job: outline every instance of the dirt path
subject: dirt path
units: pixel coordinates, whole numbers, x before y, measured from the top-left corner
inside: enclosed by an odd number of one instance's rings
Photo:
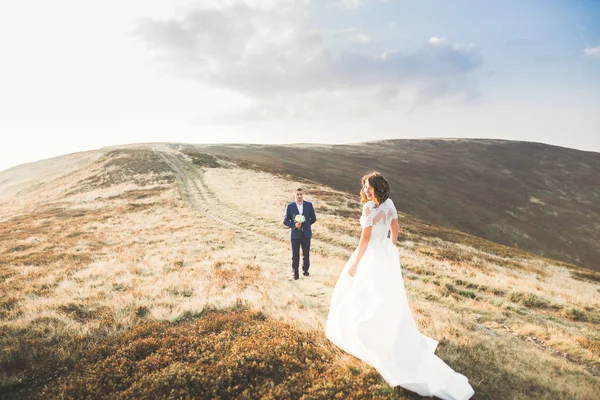
[[[260,237],[266,237],[255,232],[230,222],[217,216],[210,212],[207,203],[206,190],[202,190],[204,185],[201,182],[201,172],[192,165],[172,154],[162,152],[157,153],[165,160],[176,174],[176,178],[180,186],[184,200],[188,202],[192,208],[200,212],[205,216],[210,218],[230,229],[232,229],[237,233],[242,233]]]
[[[295,291],[306,306],[312,308],[323,323],[328,312],[331,293],[333,288],[331,283],[340,271],[325,270],[318,275],[294,281],[291,277],[289,253],[286,257],[280,252],[270,252],[261,250],[273,246],[288,248],[289,244],[289,233],[277,223],[272,221],[260,221],[233,206],[222,202],[204,180],[202,169],[195,166],[171,148],[154,147],[153,150],[165,160],[175,173],[183,199],[203,216],[214,220],[220,227],[246,236],[248,240],[253,242],[253,248],[261,249],[258,257],[262,260],[261,265],[274,275],[279,285],[288,285],[290,290]],[[325,265],[330,258],[347,257],[349,253],[347,249],[323,240],[312,241],[319,250],[320,256],[325,258]]]

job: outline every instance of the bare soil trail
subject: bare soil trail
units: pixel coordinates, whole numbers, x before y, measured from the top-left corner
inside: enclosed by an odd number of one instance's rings
[[[175,174],[179,185],[182,197],[190,206],[204,217],[214,220],[220,227],[246,236],[247,240],[253,243],[253,248],[260,249],[271,248],[275,246],[286,249],[287,253],[257,251],[257,259],[261,260],[261,266],[269,268],[271,273],[276,275],[279,282],[289,285],[289,290],[297,290],[302,299],[302,303],[311,308],[316,310],[323,324],[328,313],[330,297],[336,277],[339,272],[337,268],[321,268],[321,265],[315,266],[313,261],[312,276],[295,281],[291,278],[289,250],[289,234],[279,221],[269,221],[259,220],[254,216],[229,204],[222,202],[205,180],[203,169],[194,165],[172,149],[157,146],[152,148],[169,164]],[[320,264],[333,265],[340,265],[340,260],[349,257],[351,253],[348,249],[338,244],[331,238],[325,237],[324,240],[320,239],[313,240],[312,249],[318,256],[312,258]]]

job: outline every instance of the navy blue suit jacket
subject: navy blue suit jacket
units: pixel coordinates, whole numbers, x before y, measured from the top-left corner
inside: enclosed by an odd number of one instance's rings
[[[286,214],[283,219],[283,224],[291,228],[291,239],[300,239],[303,232],[305,237],[312,237],[311,225],[316,222],[316,215],[312,203],[304,200],[303,203],[303,214],[305,217],[305,221],[302,225],[302,229],[297,229],[295,226],[294,217],[299,214],[296,202],[289,203],[286,209]]]

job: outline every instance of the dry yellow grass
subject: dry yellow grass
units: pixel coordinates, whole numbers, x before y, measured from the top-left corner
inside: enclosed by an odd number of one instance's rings
[[[63,382],[84,382],[78,362],[96,363],[88,358],[101,346],[127,346],[129,332],[145,324],[186,324],[206,317],[206,310],[235,308],[237,304],[287,325],[294,333],[315,335],[322,340],[331,292],[341,269],[359,239],[359,206],[355,196],[315,184],[245,169],[211,159],[210,168],[199,167],[171,146],[154,145],[106,152],[104,158],[89,161],[81,168],[53,175],[51,180],[2,203],[0,221],[0,375],[2,390],[7,396],[36,397],[47,384],[47,391],[57,398],[74,389]],[[423,332],[441,341],[438,353],[453,367],[469,377],[479,398],[592,398],[600,389],[599,283],[580,276],[583,272],[562,263],[494,247],[490,250],[419,234],[421,223],[405,215],[400,245],[404,277],[414,315]],[[289,233],[281,224],[284,208],[296,186],[305,187],[307,199],[315,203],[318,219],[314,232],[310,279],[291,280]],[[373,369],[324,343],[319,351],[343,371],[356,371],[356,376],[367,376]],[[390,398],[411,395],[392,391],[379,379],[377,395]],[[168,368],[176,368],[176,357]]]

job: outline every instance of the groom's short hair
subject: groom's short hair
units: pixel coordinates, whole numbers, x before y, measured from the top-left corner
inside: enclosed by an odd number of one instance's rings
[[[302,191],[304,190],[300,187],[295,190],[297,191]]]

